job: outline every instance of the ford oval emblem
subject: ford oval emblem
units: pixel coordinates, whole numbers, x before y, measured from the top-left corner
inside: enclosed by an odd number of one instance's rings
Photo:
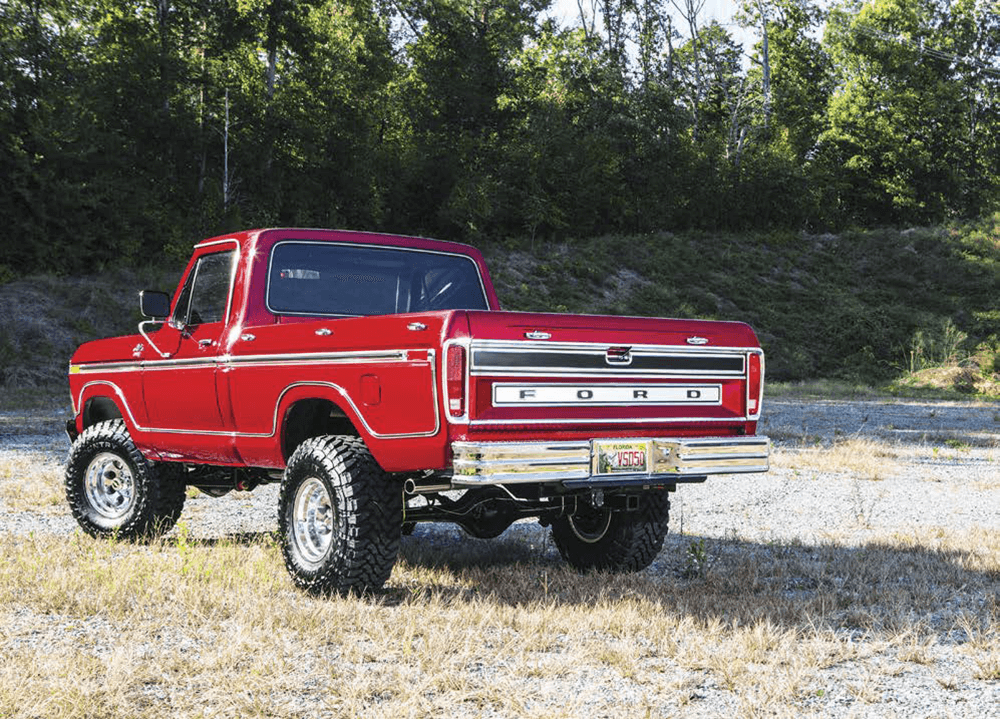
[[[686,342],[691,345],[699,346],[708,344],[709,340],[707,338],[696,336],[687,338]]]
[[[631,347],[623,346],[617,347],[609,347],[606,352],[605,358],[608,365],[628,365],[632,363]]]

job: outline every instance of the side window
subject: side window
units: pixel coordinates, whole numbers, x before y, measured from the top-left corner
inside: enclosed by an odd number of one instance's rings
[[[187,280],[179,298],[174,314],[174,319],[186,325],[195,325],[223,321],[230,292],[235,250],[201,256]]]

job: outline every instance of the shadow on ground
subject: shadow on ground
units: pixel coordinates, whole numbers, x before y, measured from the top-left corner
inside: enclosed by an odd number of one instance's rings
[[[484,601],[512,606],[539,604],[588,607],[625,601],[647,602],[660,610],[685,613],[707,620],[718,619],[730,624],[766,620],[792,628],[811,623],[860,630],[904,630],[918,625],[934,631],[952,631],[960,620],[995,627],[1000,620],[1000,546],[978,541],[962,548],[946,541],[932,547],[933,538],[897,537],[891,542],[849,546],[833,544],[764,543],[686,535],[670,536],[652,567],[636,574],[579,573],[563,563],[545,531],[525,531],[491,540],[458,539],[453,533],[430,525],[404,540],[397,577],[416,577],[403,586],[389,584],[382,600],[391,603],[412,603],[430,595],[458,602]]]

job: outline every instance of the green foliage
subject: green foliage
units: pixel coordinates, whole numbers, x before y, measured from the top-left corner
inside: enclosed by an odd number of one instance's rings
[[[694,317],[744,321],[755,328],[767,353],[768,378],[788,383],[829,377],[853,384],[881,384],[907,373],[948,364],[975,367],[992,376],[1000,331],[996,300],[1000,295],[1000,233],[991,221],[938,229],[851,231],[838,236],[775,232],[747,235],[695,232],[603,237],[532,249],[528,243],[486,250],[503,306],[508,309],[549,310],[562,304],[570,311],[665,317]]]
[[[921,328],[914,333],[906,354],[906,367],[909,372],[916,372],[930,367],[957,363],[962,357],[963,349],[968,340],[968,335],[956,327],[950,317],[929,328]]]
[[[872,0],[864,3],[844,2],[831,13],[826,40],[834,64],[839,91],[832,96],[827,111],[827,129],[820,137],[818,164],[839,177],[827,187],[826,203],[842,206],[851,221],[861,222],[922,223],[957,214],[974,217],[996,207],[1000,165],[997,159],[997,107],[1000,76],[994,65],[1000,52],[1000,15],[974,0],[950,3],[939,0]]]
[[[684,566],[681,572],[681,577],[685,579],[706,579],[716,558],[710,554],[705,538],[699,538],[690,541],[685,551],[684,558]]]
[[[551,0],[246,0],[216,4],[204,0],[8,0],[0,6],[0,205],[8,236],[0,248],[0,279],[41,271],[75,273],[162,256],[185,256],[193,240],[247,226],[337,226],[430,235],[491,245],[515,235],[535,243],[584,236],[694,230],[771,232],[939,223],[957,218],[992,217],[1000,208],[1000,16],[981,0],[843,0],[831,9],[822,42],[814,38],[827,17],[817,0],[742,0],[736,19],[758,38],[748,65],[725,23],[684,17],[666,0],[596,4],[600,18],[560,25],[548,15]],[[986,224],[966,249],[975,256],[992,236]],[[691,313],[712,307],[709,298],[686,299]]]

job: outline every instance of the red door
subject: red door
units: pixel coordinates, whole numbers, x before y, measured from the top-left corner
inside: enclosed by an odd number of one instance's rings
[[[197,257],[188,274],[169,323],[150,336],[157,347],[147,351],[142,371],[144,396],[149,431],[170,435],[167,445],[183,458],[204,461],[227,462],[234,458],[232,431],[227,425],[226,414],[220,407],[218,387],[219,370],[217,360],[229,310],[236,250],[212,248]]]

